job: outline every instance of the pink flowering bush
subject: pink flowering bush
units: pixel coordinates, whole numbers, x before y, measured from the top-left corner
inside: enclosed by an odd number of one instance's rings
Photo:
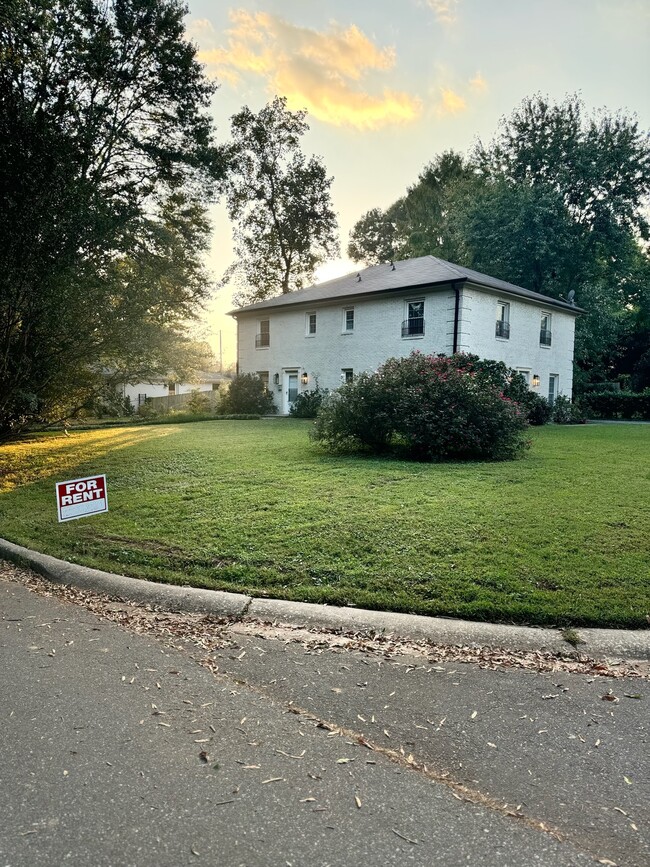
[[[482,361],[476,356],[460,354],[452,356],[428,356],[415,352],[406,358],[390,359],[375,373],[364,373],[329,397],[323,404],[317,417],[312,437],[333,451],[366,450],[376,453],[392,451],[415,460],[509,460],[520,456],[528,444],[525,434],[528,426],[526,411],[508,392],[521,390],[520,378],[500,362]]]

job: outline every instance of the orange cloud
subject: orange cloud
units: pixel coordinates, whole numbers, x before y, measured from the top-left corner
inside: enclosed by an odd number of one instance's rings
[[[469,82],[469,86],[471,90],[477,93],[481,93],[485,92],[488,88],[487,83],[480,73],[477,73]]]
[[[438,115],[454,115],[462,112],[466,110],[467,104],[464,98],[452,90],[443,88],[441,95],[441,100],[436,109]]]
[[[235,10],[230,13],[232,26],[227,32],[226,47],[216,45],[217,35],[209,22],[204,20],[194,22],[189,32],[200,45],[199,58],[206,66],[210,74],[232,84],[237,84],[243,75],[256,75],[266,80],[268,91],[286,96],[291,109],[305,108],[316,118],[335,125],[348,125],[362,130],[414,120],[421,112],[421,102],[407,93],[378,88],[371,92],[361,84],[363,78],[394,68],[396,60],[393,48],[379,48],[355,25],[345,29],[333,23],[326,33],[297,26],[269,13]]]

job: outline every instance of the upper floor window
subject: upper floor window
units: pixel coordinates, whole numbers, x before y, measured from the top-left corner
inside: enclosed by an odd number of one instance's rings
[[[402,337],[423,336],[425,332],[424,307],[424,300],[409,301],[406,308],[407,318],[402,323]]]
[[[509,315],[510,313],[510,304],[505,302],[498,302],[497,306],[495,336],[504,339],[509,339],[510,333]]]
[[[261,320],[259,323],[259,330],[255,340],[255,344],[256,348],[270,347],[270,320]]]
[[[355,319],[355,313],[354,308],[348,308],[343,310],[343,333],[350,333],[354,331]]]
[[[341,378],[345,384],[352,383],[354,378],[353,369],[351,368],[344,368],[341,372]]]
[[[552,319],[551,314],[543,313],[541,317],[540,334],[540,345],[545,346],[551,346],[552,339],[551,320]]]
[[[308,313],[306,316],[306,332],[307,336],[312,336],[316,334],[317,326],[317,317],[316,313]]]
[[[176,383],[170,381],[168,384],[168,396],[172,396],[176,395]]]

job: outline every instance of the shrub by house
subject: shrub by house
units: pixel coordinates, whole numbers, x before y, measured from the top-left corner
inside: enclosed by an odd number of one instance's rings
[[[345,385],[325,400],[318,414],[312,434],[313,439],[332,451],[363,450],[378,453],[393,451],[411,459],[430,461],[439,460],[509,460],[520,456],[527,446],[526,431],[528,424],[525,408],[507,394],[505,388],[514,381],[514,389],[521,386],[501,362],[483,361],[471,355],[435,356],[415,352],[406,358],[391,358],[374,373],[363,373],[353,382]]]

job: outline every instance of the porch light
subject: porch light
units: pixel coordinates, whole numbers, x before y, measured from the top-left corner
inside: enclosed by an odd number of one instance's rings
[[[304,370],[301,376],[301,381],[302,385],[307,385],[309,381],[309,377],[307,372],[308,371]]]
[[[276,372],[273,377],[273,381],[275,385],[279,385],[279,373]]]
[[[540,377],[538,374],[534,374],[532,378],[532,386],[535,387],[539,387],[540,385]]]

